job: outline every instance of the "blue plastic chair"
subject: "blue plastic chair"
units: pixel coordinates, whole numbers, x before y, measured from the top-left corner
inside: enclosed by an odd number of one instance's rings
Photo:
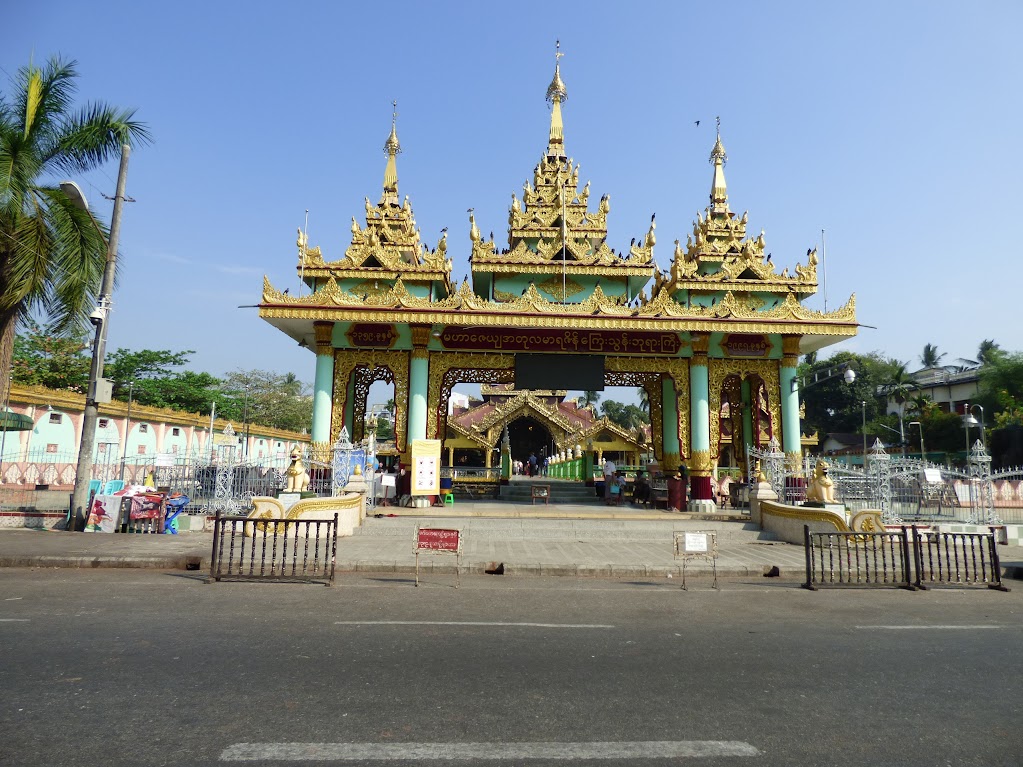
[[[92,495],[100,494],[100,491],[103,485],[102,480],[90,480],[89,487],[89,494]]]
[[[164,534],[178,534],[178,527],[177,518],[190,501],[189,496],[180,496],[166,500],[166,517],[164,527]]]
[[[106,482],[102,494],[109,495],[123,490],[125,486],[125,482],[122,480],[111,480]]]

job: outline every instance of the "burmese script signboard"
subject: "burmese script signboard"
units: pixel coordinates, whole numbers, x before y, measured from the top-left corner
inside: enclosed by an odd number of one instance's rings
[[[417,526],[415,530],[414,548],[416,560],[416,586],[419,586],[419,555],[421,551],[436,553],[454,554],[456,558],[456,589],[460,584],[460,558],[462,541],[459,530],[455,529],[429,528],[421,528]]]
[[[549,352],[554,353],[575,352],[587,354],[620,354],[670,356],[677,355],[682,347],[679,334],[670,332],[585,330],[473,329],[447,328],[441,333],[440,340],[446,349],[459,349],[504,352]]]
[[[760,358],[766,357],[770,351],[771,345],[769,341],[764,335],[756,334],[728,334],[722,345],[729,357]]]
[[[380,348],[384,349],[391,348],[398,336],[393,325],[368,323],[353,323],[346,334],[349,344],[354,347]]]

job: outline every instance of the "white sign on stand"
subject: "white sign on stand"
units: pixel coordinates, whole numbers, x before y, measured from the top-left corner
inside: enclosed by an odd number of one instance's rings
[[[711,560],[713,576],[713,587],[717,589],[716,560],[718,556],[715,531],[674,531],[674,558],[682,561],[682,589],[686,589],[685,575],[688,562],[697,558]]]

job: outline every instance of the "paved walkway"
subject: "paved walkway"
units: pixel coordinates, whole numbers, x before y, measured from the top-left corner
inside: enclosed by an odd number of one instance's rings
[[[673,557],[675,532],[714,530],[717,537],[717,574],[722,577],[761,576],[773,567],[784,577],[803,579],[805,564],[803,548],[774,540],[740,515],[726,512],[704,515],[644,511],[627,506],[610,508],[595,504],[537,506],[489,501],[459,502],[455,510],[448,508],[407,509],[379,508],[352,537],[338,539],[337,568],[339,572],[414,573],[413,541],[415,526],[457,528],[463,534],[462,573],[480,573],[496,570],[515,575],[577,575],[607,577],[678,577],[682,563]],[[129,567],[208,571],[212,546],[212,533],[182,533],[178,535],[97,534],[0,529],[0,567]],[[1023,547],[998,547],[1005,577],[1023,577]],[[454,558],[449,554],[420,554],[420,572],[454,572]],[[711,562],[697,558],[687,563],[687,572],[697,576],[710,574]]]

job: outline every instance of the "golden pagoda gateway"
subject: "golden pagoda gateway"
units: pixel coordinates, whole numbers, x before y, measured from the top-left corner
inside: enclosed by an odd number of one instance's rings
[[[571,370],[601,370],[604,386],[642,386],[650,403],[652,450],[663,469],[687,468],[691,477],[691,509],[714,506],[711,476],[722,449],[721,417],[726,413],[737,459],[746,453],[740,448],[775,437],[793,466],[800,461],[799,399],[795,382],[798,356],[857,334],[854,297],[836,312],[822,313],[801,306],[817,290],[816,253],[809,251],[806,264],[778,272],[765,248],[765,236],[747,237],[748,214],[737,215],[729,209],[720,126],[710,157],[713,172],[709,207],[697,215],[691,234],[676,239],[668,272],[655,266],[656,222],[652,217],[645,237],[620,253],[608,245],[609,194],[591,206],[589,181],[580,189],[580,167],[566,155],[562,107],[567,95],[556,57],[554,77],[546,93],[552,107],[547,148],[509,207],[507,247],[483,238],[471,210],[468,224],[473,283],[451,284],[446,226],[433,249],[423,243],[408,198],[399,203],[396,155],[401,152],[394,118],[387,142],[383,194],[375,205],[366,200],[363,226],[353,218],[351,243],[340,260],[328,261],[299,234],[299,271],[312,293],[289,297],[265,280],[259,316],[316,353],[313,442],[331,444],[345,425],[356,440],[361,438],[369,388],[375,380],[394,384],[396,448],[405,454],[412,439],[448,439],[447,401],[456,383],[511,384],[538,360],[550,376],[571,376]],[[551,381],[544,389],[591,389],[577,380]]]

